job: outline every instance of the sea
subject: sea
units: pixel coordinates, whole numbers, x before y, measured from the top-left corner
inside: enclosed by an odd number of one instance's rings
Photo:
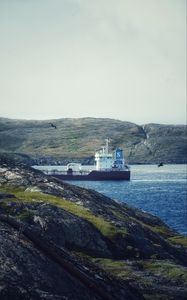
[[[95,190],[111,198],[126,203],[130,206],[142,209],[143,210],[161,218],[164,222],[179,233],[187,236],[187,165],[181,164],[172,164],[159,167],[156,165],[131,165],[131,181],[69,181],[69,183],[82,187]]]

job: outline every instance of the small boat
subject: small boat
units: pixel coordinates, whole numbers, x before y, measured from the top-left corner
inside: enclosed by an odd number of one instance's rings
[[[40,169],[46,174],[57,178],[61,180],[90,180],[94,181],[109,180],[130,180],[130,170],[129,166],[125,164],[124,154],[122,149],[118,148],[112,153],[109,153],[109,141],[110,140],[106,139],[106,144],[100,149],[95,153],[95,165],[91,166],[86,166],[76,163],[70,163],[66,166],[62,166],[62,169],[58,168],[49,170],[45,169],[44,166],[33,166],[37,169]]]

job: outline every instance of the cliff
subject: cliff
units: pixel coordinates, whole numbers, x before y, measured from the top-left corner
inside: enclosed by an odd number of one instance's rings
[[[69,299],[74,300],[85,299],[122,299],[133,300],[149,299],[156,300],[185,299],[187,288],[187,256],[186,239],[169,228],[158,218],[142,211],[117,202],[92,190],[88,190],[66,184],[54,178],[45,175],[27,166],[1,156],[0,161],[0,228],[1,232],[0,239],[1,246],[0,257],[0,276],[1,280],[0,289],[0,299]]]
[[[133,123],[109,119],[91,118],[69,119],[65,118],[56,120],[36,121],[15,120],[0,118],[0,151],[4,153],[10,153],[15,155],[16,159],[29,163],[56,164],[66,163],[71,160],[80,161],[86,164],[93,163],[94,151],[102,146],[106,138],[111,138],[110,147],[111,151],[116,147],[120,147],[124,149],[128,163],[158,163],[161,161],[164,163],[185,163],[187,160],[187,138],[185,125],[173,125],[151,124],[140,126]],[[50,125],[51,121],[56,128]]]

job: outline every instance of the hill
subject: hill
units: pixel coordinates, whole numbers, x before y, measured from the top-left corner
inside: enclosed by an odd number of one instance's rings
[[[17,163],[4,157],[0,159],[0,242],[1,246],[0,257],[0,275],[1,281],[0,296],[2,300],[8,299],[23,300],[27,299],[34,300],[54,299],[88,300],[151,300],[181,300],[186,299],[187,285],[187,256],[186,239],[168,227],[158,218],[122,203],[117,202],[94,191],[69,185],[47,176],[25,165]]]
[[[49,163],[49,164],[65,162],[72,159],[86,163],[93,163],[93,158],[95,150],[101,146],[106,138],[111,138],[110,147],[111,151],[116,147],[120,147],[124,149],[128,163],[158,163],[161,161],[165,163],[185,163],[187,159],[186,155],[187,151],[187,138],[185,125],[174,125],[148,124],[141,126],[133,123],[110,119],[92,118],[84,118],[76,119],[67,118],[55,120],[37,121],[29,121],[0,118],[0,151],[6,153],[14,153],[23,160],[35,159],[35,163]],[[51,121],[57,128],[50,126]]]

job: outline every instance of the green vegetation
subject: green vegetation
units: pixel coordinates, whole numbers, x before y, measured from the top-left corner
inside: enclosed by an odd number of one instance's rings
[[[187,270],[184,266],[177,265],[173,262],[169,261],[153,260],[136,260],[132,261],[116,260],[100,258],[98,259],[90,259],[97,264],[104,270],[114,276],[119,277],[124,280],[128,280],[141,291],[144,296],[146,300],[160,300],[171,299],[169,295],[168,299],[168,292],[166,288],[165,291],[161,288],[162,284],[168,286],[168,288],[173,284],[178,286],[182,286],[186,283],[187,277]]]
[[[137,222],[143,226],[144,226],[154,232],[159,234],[169,241],[170,242],[175,245],[180,245],[184,247],[187,247],[187,238],[185,236],[177,235],[173,236],[173,232],[167,227],[161,226],[152,226],[144,223],[138,220],[135,221]],[[157,246],[156,243],[155,246]]]
[[[154,283],[154,279],[151,284],[151,278],[159,278],[163,280],[168,280],[172,282],[177,282],[181,285],[187,281],[187,268],[181,266],[174,263],[170,261],[150,260],[140,260],[131,262],[122,260],[116,260],[101,258],[95,259],[90,259],[97,264],[103,269],[108,272],[109,272],[115,276],[120,277],[123,279],[131,278],[129,279],[135,280],[138,278],[139,282],[143,283],[145,285],[149,285]]]
[[[177,244],[183,245],[181,246],[187,247],[187,237],[184,237],[180,235],[178,235],[174,236],[167,239],[172,243]]]
[[[119,219],[123,221],[129,220],[129,216],[125,216],[125,215],[120,212],[122,211],[117,210],[116,207],[114,209],[110,209],[110,210],[113,214],[115,216]]]
[[[124,279],[125,279],[129,278],[130,274],[132,276],[131,272],[131,268],[127,265],[129,264],[123,260],[115,260],[104,258],[100,258],[98,259],[92,259],[92,261],[99,265],[101,268],[108,272],[113,274],[115,276],[120,277]]]
[[[10,192],[16,196],[14,200],[14,202],[24,203],[28,203],[33,202],[33,203],[42,202],[46,202],[52,205],[54,205],[67,211],[73,214],[86,220],[91,223],[105,236],[111,239],[112,239],[117,235],[125,236],[127,233],[125,229],[119,229],[117,228],[112,224],[108,221],[104,220],[103,218],[99,216],[95,216],[90,210],[63,198],[58,197],[51,195],[46,194],[37,192],[27,192],[20,188],[15,189],[11,189],[11,187],[5,187],[4,190],[8,190],[9,194]]]
[[[164,238],[168,238],[172,236],[173,234],[173,233],[170,229],[165,226],[161,226],[155,225],[153,226],[145,224],[143,225],[148,228],[154,232],[159,234],[163,236]]]
[[[176,286],[181,286],[185,285],[187,278],[187,269],[180,265],[176,265],[173,261],[159,260],[136,260],[132,261],[126,260],[117,260],[101,258],[89,258],[90,260],[98,265],[105,271],[116,277],[118,277],[126,281],[130,281],[132,285],[137,287],[141,292],[144,296],[146,300],[163,300],[170,299],[170,288],[172,285]],[[163,290],[162,286],[167,287]]]
[[[152,225],[152,226],[143,222],[138,219],[135,218],[131,216],[129,218],[136,223],[139,224],[144,227],[154,232],[160,234],[158,235],[162,235],[164,238],[168,239],[173,236],[173,233],[168,227],[164,226],[154,225],[156,224]]]
[[[187,269],[179,265],[177,265],[169,261],[143,261],[142,264],[143,269],[149,271],[150,273],[163,278],[167,278],[168,280],[172,280],[180,282],[183,282],[187,280]]]
[[[163,226],[151,226],[143,223],[143,227],[144,226],[148,228],[154,232],[159,234],[161,235],[165,238],[170,242],[174,244],[175,245],[180,245],[184,247],[187,247],[187,238],[185,236],[177,235],[173,236],[173,232],[168,228]]]

